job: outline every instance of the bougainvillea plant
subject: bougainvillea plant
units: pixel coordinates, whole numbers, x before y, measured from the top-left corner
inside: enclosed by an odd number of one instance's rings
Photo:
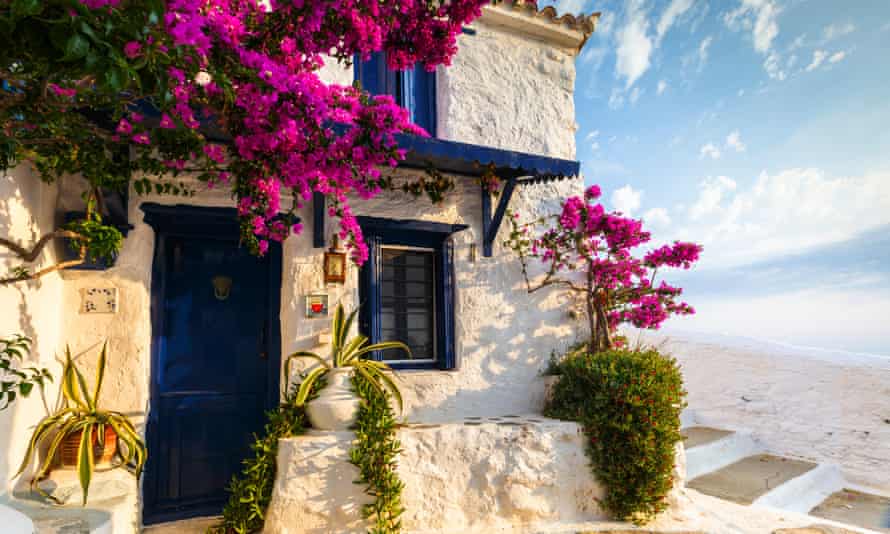
[[[678,299],[683,290],[663,281],[656,285],[655,278],[659,268],[669,267],[689,269],[698,259],[703,247],[697,244],[679,241],[653,249],[641,255],[634,255],[635,249],[647,245],[651,239],[650,233],[643,230],[642,221],[627,217],[618,212],[607,212],[602,204],[595,202],[601,195],[600,187],[594,185],[586,190],[583,197],[573,196],[563,202],[560,214],[520,223],[518,213],[509,214],[513,229],[504,245],[518,253],[528,291],[533,292],[548,286],[562,286],[583,296],[590,334],[589,349],[595,353],[614,347],[614,335],[619,325],[628,323],[640,329],[657,329],[670,316],[692,314],[695,309]],[[538,260],[545,270],[541,277],[529,276],[529,260]]]
[[[368,253],[348,199],[370,198],[381,190],[381,167],[395,167],[406,154],[397,147],[396,133],[426,134],[389,95],[371,96],[357,87],[323,83],[318,74],[326,61],[349,65],[353,58],[383,51],[390,69],[406,69],[420,63],[430,70],[450,62],[461,27],[480,15],[486,0],[138,0],[0,0],[0,170],[29,159],[46,182],[68,174],[82,174],[92,191],[133,189],[137,192],[188,194],[191,189],[174,178],[185,171],[210,186],[230,187],[237,204],[243,241],[255,254],[264,254],[270,242],[300,231],[294,212],[316,192],[324,194],[330,214],[340,218],[341,238],[347,242],[356,263],[364,262]]]

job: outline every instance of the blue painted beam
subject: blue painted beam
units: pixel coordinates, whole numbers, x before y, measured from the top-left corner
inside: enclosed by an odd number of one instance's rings
[[[316,192],[312,192],[313,212],[313,248],[325,248],[325,228],[326,208],[325,197],[322,193]]]
[[[499,197],[498,205],[494,214],[489,223],[487,228],[484,233],[483,254],[486,257],[491,257],[493,250],[493,245],[507,208],[517,183],[517,179],[513,178],[507,181]],[[491,197],[487,192],[483,191],[484,196]],[[483,219],[484,221],[487,217],[483,210]],[[489,201],[489,213],[490,211],[490,199]]]

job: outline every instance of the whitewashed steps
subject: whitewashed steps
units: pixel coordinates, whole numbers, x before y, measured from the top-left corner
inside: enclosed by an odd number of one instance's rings
[[[680,430],[684,437],[684,444],[686,448],[687,472],[687,480],[691,480],[704,474],[713,472],[749,456],[763,452],[762,448],[754,441],[748,433],[731,431],[705,426],[693,426]]]
[[[830,495],[810,511],[810,515],[839,522],[846,523],[879,532],[890,533],[890,497],[845,488]]]

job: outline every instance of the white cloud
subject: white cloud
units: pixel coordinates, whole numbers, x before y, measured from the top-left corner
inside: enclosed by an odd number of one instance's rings
[[[725,194],[736,190],[737,186],[735,181],[725,176],[719,176],[715,179],[709,178],[703,181],[700,185],[698,198],[694,204],[689,208],[689,217],[692,221],[696,221],[707,215],[714,213],[720,208],[721,202]]]
[[[693,0],[672,0],[661,16],[656,26],[656,47],[658,47],[668,30],[672,27],[676,20],[690,9],[693,4]]]
[[[609,98],[608,104],[611,109],[617,109],[621,108],[624,104],[625,99],[623,91],[619,88],[615,87],[612,91]]]
[[[671,222],[671,219],[668,212],[665,208],[658,207],[647,210],[643,215],[642,218],[646,225],[651,227],[662,228],[669,226]]]
[[[741,0],[740,6],[724,15],[724,21],[729,28],[737,31],[741,29],[752,32],[752,40],[756,51],[765,54],[770,51],[773,41],[779,33],[777,18],[780,11],[773,0]]]
[[[590,132],[585,136],[585,142],[589,143],[590,149],[595,152],[600,148],[600,144],[597,140],[600,134],[599,130],[594,130]]]
[[[580,62],[585,65],[589,65],[594,71],[599,69],[605,59],[608,49],[605,47],[586,47],[580,56]]]
[[[813,57],[811,63],[807,66],[805,70],[809,72],[814,70],[818,68],[823,63],[827,56],[827,52],[823,50],[818,49],[813,52]]]
[[[612,192],[611,199],[611,203],[614,209],[629,217],[633,217],[633,212],[641,206],[642,191],[634,190],[630,185],[626,185]]]
[[[657,89],[656,91],[657,95],[660,95],[664,93],[668,86],[667,82],[664,80],[660,80],[657,85]]]
[[[824,50],[818,49],[814,51],[812,60],[805,70],[809,72],[816,70],[826,62],[834,64],[844,60],[847,54],[845,51],[841,51],[831,54]]]
[[[587,0],[559,0],[554,4],[559,13],[568,13],[576,15],[585,11],[587,3]]]
[[[785,71],[781,66],[781,59],[777,52],[771,52],[765,59],[763,65],[765,70],[770,78],[782,81],[786,79],[787,75]]]
[[[703,69],[708,59],[709,49],[713,41],[713,36],[708,36],[702,40],[700,44],[698,49],[699,71]]]
[[[735,182],[725,177],[705,180],[700,185],[697,199],[687,213],[687,219],[682,221],[674,217],[671,239],[686,239],[703,243],[706,251],[705,260],[710,264],[745,264],[772,257],[794,254],[816,247],[848,240],[864,232],[890,223],[890,171],[874,172],[861,176],[831,177],[821,170],[793,168],[775,174],[761,173],[755,183],[744,189],[737,186]]]
[[[645,91],[638,87],[634,87],[631,91],[629,96],[629,100],[631,104],[636,104],[640,97]]]
[[[824,38],[826,41],[830,41],[854,32],[856,30],[856,26],[851,22],[844,23],[834,23],[829,25],[824,28],[823,33]]]
[[[617,77],[625,79],[625,88],[629,89],[648,69],[650,65],[650,57],[653,50],[653,42],[647,34],[649,26],[646,12],[642,9],[640,0],[633,0],[628,8],[624,25],[616,31],[615,37],[617,42],[616,53],[617,58],[615,68]]]
[[[709,157],[715,160],[721,158],[721,152],[719,148],[713,143],[709,142],[700,148],[700,160]]]
[[[846,52],[842,51],[839,51],[834,54],[828,59],[829,63],[835,64],[843,60],[846,56]]]
[[[741,139],[739,130],[735,130],[728,135],[726,139],[726,146],[738,152],[743,152],[746,150],[746,146]]]

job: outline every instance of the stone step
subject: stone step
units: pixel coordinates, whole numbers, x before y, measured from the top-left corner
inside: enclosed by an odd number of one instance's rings
[[[818,517],[849,524],[881,532],[890,533],[890,497],[845,488],[833,493],[812,509],[809,514]]]
[[[686,486],[708,495],[745,505],[749,505],[784,484],[816,468],[818,464],[766,454],[757,454],[744,458],[712,472],[708,472],[690,480]]]
[[[176,521],[161,523],[144,527],[142,531],[143,534],[204,534],[208,528],[217,524],[221,518],[220,516],[213,516],[209,517],[200,517]]]
[[[759,444],[747,432],[737,432],[705,426],[693,426],[680,430],[684,437],[684,444],[686,449],[687,469],[687,478],[692,479],[710,472],[716,471],[749,456],[756,455],[763,451]]]
[[[830,464],[818,464],[816,467],[782,484],[756,500],[754,505],[765,506],[805,514],[815,506],[826,499],[831,494],[843,487],[844,481],[839,468]]]

